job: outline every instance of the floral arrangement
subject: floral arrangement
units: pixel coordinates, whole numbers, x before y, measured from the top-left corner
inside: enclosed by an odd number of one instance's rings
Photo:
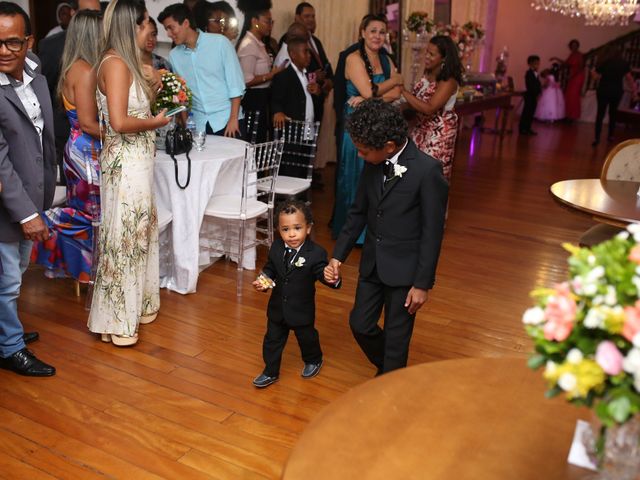
[[[152,108],[154,114],[165,108],[169,110],[181,106],[185,106],[190,110],[192,103],[192,92],[187,86],[185,80],[176,74],[164,69],[158,70],[161,75],[162,87],[157,96]]]
[[[425,32],[429,33],[432,31],[434,24],[429,18],[428,13],[423,11],[413,11],[409,16],[406,21],[406,27],[408,31],[415,32]]]
[[[531,293],[537,304],[524,313],[523,320],[527,332],[534,342],[535,352],[529,360],[529,367],[536,369],[544,366],[544,377],[549,384],[548,397],[563,393],[571,403],[593,407],[605,428],[623,424],[640,412],[640,224],[632,224],[614,238],[590,248],[563,245],[570,253],[569,264],[570,280],[552,288],[538,288]]]
[[[440,23],[435,26],[435,31],[437,35],[441,35],[450,36],[457,45],[459,52],[460,58],[468,58],[474,50],[479,41],[484,37],[484,31],[481,27],[481,23],[470,21],[461,26],[456,23],[450,24],[444,24]]]

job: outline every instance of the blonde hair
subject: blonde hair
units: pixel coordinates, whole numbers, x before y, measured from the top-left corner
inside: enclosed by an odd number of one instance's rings
[[[148,81],[143,72],[143,65],[140,50],[136,42],[137,33],[136,26],[141,26],[146,10],[144,0],[111,0],[104,14],[104,39],[101,58],[104,58],[109,49],[115,51],[128,68],[137,84],[137,88],[141,88],[144,94],[148,99],[152,99],[152,92]]]
[[[91,67],[95,67],[99,57],[100,46],[102,39],[102,18],[100,12],[89,10],[80,10],[71,20],[67,30],[61,64],[61,72],[57,87],[57,95],[62,100],[64,82],[67,74],[76,61],[82,60],[88,63]]]

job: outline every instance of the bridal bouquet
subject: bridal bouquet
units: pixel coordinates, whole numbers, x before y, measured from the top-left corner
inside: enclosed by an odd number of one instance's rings
[[[552,288],[538,288],[531,293],[537,304],[524,313],[523,320],[528,335],[534,340],[535,352],[529,360],[529,366],[534,369],[544,367],[543,375],[548,383],[547,397],[563,393],[571,403],[592,407],[604,426],[611,427],[624,424],[640,412],[640,224],[632,224],[614,238],[590,248],[581,248],[569,245],[563,245],[571,254],[568,260],[570,279]]]
[[[162,87],[157,96],[152,108],[154,114],[165,108],[170,110],[179,106],[185,106],[190,110],[192,103],[192,92],[187,86],[185,80],[179,76],[167,70],[159,70],[162,80]]]
[[[434,24],[429,18],[428,12],[418,11],[413,11],[409,16],[406,21],[406,27],[409,31],[418,33],[418,32],[422,33],[423,32],[429,33],[432,31]]]

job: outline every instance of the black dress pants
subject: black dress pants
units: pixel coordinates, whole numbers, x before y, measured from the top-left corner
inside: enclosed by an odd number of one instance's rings
[[[608,127],[609,137],[613,136],[617,118],[618,107],[624,91],[597,91],[597,111],[595,127],[595,140],[599,141],[600,139],[604,117],[608,107],[609,113],[609,125]]]
[[[376,271],[369,277],[359,277],[354,305],[350,318],[350,326],[355,339],[371,363],[377,367],[379,372],[386,372],[405,367],[407,363],[409,346],[414,325],[415,315],[409,314],[408,310],[404,305],[410,286],[402,287],[391,287],[382,283]],[[377,324],[384,306],[384,325],[383,329]]]
[[[521,116],[519,125],[519,129],[520,133],[525,133],[530,132],[537,105],[537,97],[524,93],[524,104]]]
[[[263,357],[265,364],[264,374],[270,376],[279,376],[282,354],[288,338],[290,330],[293,330],[299,345],[304,363],[311,363],[316,364],[322,362],[322,353],[319,341],[319,335],[313,324],[296,327],[291,327],[283,322],[278,322],[268,319],[266,332],[263,343]]]

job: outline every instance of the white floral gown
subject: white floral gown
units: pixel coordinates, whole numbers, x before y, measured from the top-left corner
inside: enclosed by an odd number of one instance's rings
[[[106,130],[100,161],[102,176],[101,194],[102,214],[98,247],[98,262],[88,327],[93,333],[133,336],[137,331],[140,317],[156,313],[159,309],[159,264],[157,215],[153,191],[153,172],[155,148],[155,131],[149,131],[131,134],[119,134],[110,127],[106,97],[98,89],[98,104],[100,112],[104,117]],[[129,90],[128,105],[128,116],[147,119],[150,115],[150,105],[142,90],[137,88],[134,80]]]

